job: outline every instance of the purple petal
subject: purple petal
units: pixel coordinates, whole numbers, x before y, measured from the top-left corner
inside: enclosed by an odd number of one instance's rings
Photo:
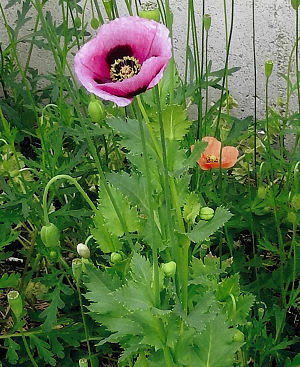
[[[124,17],[116,19],[107,24],[101,26],[97,37],[86,43],[78,52],[75,57],[75,71],[79,79],[86,89],[100,97],[114,102],[120,106],[124,106],[129,104],[134,96],[152,87],[158,83],[161,78],[171,56],[171,45],[168,29],[163,25],[156,22],[134,16],[135,17]],[[132,56],[136,58],[141,65],[141,70],[137,75],[119,82],[112,82],[110,76],[110,69],[115,60],[126,56]]]

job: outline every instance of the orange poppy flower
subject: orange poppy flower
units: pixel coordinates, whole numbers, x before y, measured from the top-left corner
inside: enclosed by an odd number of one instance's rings
[[[222,149],[222,155],[221,153],[221,142],[216,139],[217,138],[207,136],[202,139],[204,141],[208,143],[208,144],[198,161],[199,166],[203,170],[208,170],[220,167],[220,160],[221,162],[221,168],[230,168],[234,166],[237,160],[239,154],[238,149],[232,146],[227,146]],[[191,148],[193,149],[193,145]]]

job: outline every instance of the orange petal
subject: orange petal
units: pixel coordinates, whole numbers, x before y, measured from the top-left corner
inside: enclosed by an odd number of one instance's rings
[[[230,168],[234,166],[237,160],[239,153],[238,149],[234,147],[230,146],[227,146],[222,149],[222,154],[221,161],[222,159],[221,165],[222,163],[222,168]]]
[[[217,139],[213,137],[207,136],[202,139],[202,141],[204,141],[208,143],[208,145],[205,150],[204,149],[203,155],[207,156],[208,155],[213,155],[217,157],[219,157],[220,156],[221,144]]]

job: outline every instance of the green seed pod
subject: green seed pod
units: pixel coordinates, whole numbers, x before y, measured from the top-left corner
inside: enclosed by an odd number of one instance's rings
[[[156,2],[152,1],[147,1],[149,2],[144,3],[141,5],[141,9],[139,12],[139,16],[143,18],[149,19],[158,22],[160,21],[160,15],[158,7]]]
[[[99,123],[103,117],[104,115],[104,107],[101,101],[97,99],[92,95],[91,100],[88,106],[88,111],[91,118],[94,123]]]
[[[299,211],[300,209],[300,194],[297,194],[293,196],[291,203],[292,207],[297,211]]]
[[[233,341],[239,343],[243,343],[244,341],[244,333],[239,330],[237,330],[233,338]]]
[[[83,358],[79,360],[79,367],[88,367],[88,363],[87,359]]]
[[[206,31],[207,32],[208,32],[211,26],[211,16],[208,14],[204,14],[203,21],[204,27]]]
[[[82,260],[78,258],[76,258],[72,260],[72,269],[73,275],[76,281],[78,282],[82,273]]]
[[[57,227],[52,223],[42,227],[41,232],[41,237],[42,241],[46,247],[50,247],[50,248],[59,246],[59,241],[60,233]]]
[[[260,199],[264,199],[266,196],[266,192],[267,194],[266,188],[263,186],[259,186],[258,188],[257,195]]]
[[[293,223],[293,224],[297,222],[297,217],[295,213],[293,212],[289,212],[287,216],[287,220],[291,223]]]
[[[84,243],[79,243],[77,246],[77,253],[82,257],[87,259],[90,258],[90,251],[87,245],[83,244]]]
[[[299,8],[300,1],[298,0],[291,0],[291,4],[294,9],[297,10],[298,6]]]
[[[273,68],[273,61],[271,60],[267,60],[265,63],[265,74],[268,79],[271,76]]]
[[[21,296],[18,291],[11,291],[7,294],[7,298],[10,306],[17,319],[19,319],[21,314],[22,314],[23,308],[23,304]]]
[[[81,19],[77,16],[74,20],[74,24],[76,28],[80,28],[81,24]]]
[[[168,277],[173,277],[175,275],[176,269],[176,263],[173,261],[169,261],[171,262],[165,263],[163,264],[162,267],[163,270],[165,275]]]
[[[111,262],[115,264],[119,263],[123,259],[121,254],[120,253],[112,252],[111,255]]]
[[[93,17],[91,21],[91,27],[96,30],[98,29],[100,24],[98,19],[95,17]]]
[[[203,207],[202,209],[201,207],[200,214],[200,218],[203,220],[209,220],[213,218],[214,214],[214,210],[212,208],[208,207]]]

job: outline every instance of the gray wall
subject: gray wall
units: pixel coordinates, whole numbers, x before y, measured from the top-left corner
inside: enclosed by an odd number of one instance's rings
[[[286,81],[279,75],[287,73],[288,60],[295,38],[295,12],[290,4],[290,0],[255,0],[256,26],[256,45],[258,88],[258,101],[259,117],[264,117],[264,92],[265,88],[264,67],[265,60],[271,58],[274,63],[274,69],[270,81],[270,102],[276,103],[277,98],[282,97],[285,101]],[[252,0],[235,0],[234,13],[234,26],[229,63],[229,67],[237,66],[242,68],[229,79],[229,89],[239,104],[234,113],[238,118],[253,114],[254,100],[252,30]],[[212,24],[209,35],[209,57],[212,61],[213,71],[224,67],[225,55],[224,0],[206,0],[206,13],[211,14]],[[187,17],[187,1],[169,0],[174,16],[174,37],[175,57],[180,73],[183,74],[185,62],[185,52]],[[53,70],[53,65],[45,52],[37,49],[33,53],[32,65],[38,67],[40,71]],[[12,26],[16,19],[16,11],[21,5],[17,5],[5,11],[9,22]],[[3,20],[0,14],[0,39],[5,48],[8,42]],[[200,30],[201,26],[202,1],[195,0],[196,18]],[[54,18],[58,13],[58,0],[49,0],[45,9],[52,10]],[[22,61],[25,63],[28,44],[19,44],[18,48]],[[228,19],[228,26],[230,26],[231,0],[226,0]],[[123,0],[116,0],[119,5],[122,14],[126,14],[126,9]],[[27,23],[23,32],[31,32],[33,28],[33,21]],[[212,101],[219,97],[211,91],[210,94]],[[293,62],[292,77],[295,82],[295,67]],[[1,0],[3,6],[7,5],[8,0]],[[87,5],[88,15],[91,11]],[[91,29],[92,35],[97,33]],[[290,107],[293,109],[293,102]]]

